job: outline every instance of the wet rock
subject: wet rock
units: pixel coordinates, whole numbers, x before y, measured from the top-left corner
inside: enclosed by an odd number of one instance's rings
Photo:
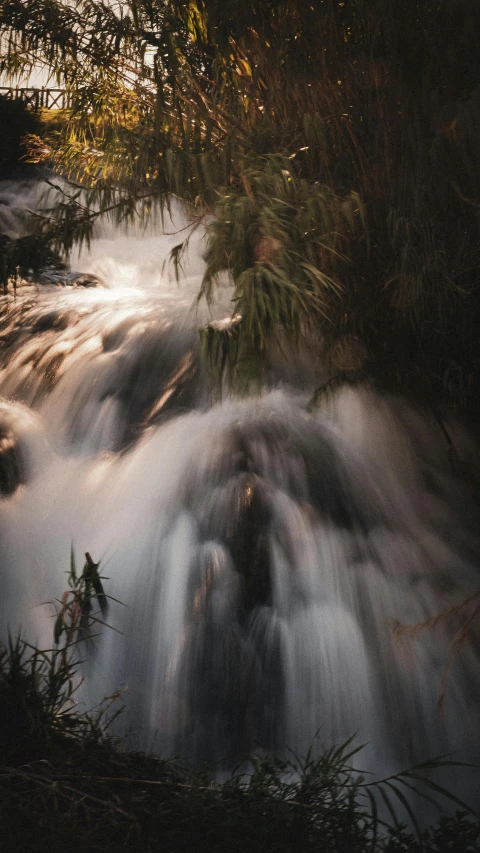
[[[30,482],[35,478],[48,462],[50,458],[50,449],[45,439],[43,426],[39,417],[22,404],[8,400],[0,400],[0,499],[7,498],[15,493],[18,487]]]
[[[73,277],[67,283],[69,286],[89,288],[94,287],[106,287],[105,283],[102,279],[95,275],[91,274],[79,274],[73,273],[72,275]]]
[[[42,285],[48,285],[91,288],[94,287],[106,287],[105,282],[96,275],[89,273],[83,273],[76,271],[70,270],[64,266],[49,266],[44,269],[38,277],[38,283]]]
[[[17,487],[26,481],[26,460],[22,449],[21,442],[11,426],[0,422],[0,496],[8,496],[12,494],[16,491]]]
[[[44,268],[37,278],[37,283],[43,285],[52,285],[65,284],[65,280],[69,273],[67,267],[63,265],[49,265]]]
[[[40,315],[35,321],[32,326],[32,333],[40,333],[53,330],[62,331],[68,328],[69,325],[73,325],[74,312],[62,312],[58,310],[52,310]]]

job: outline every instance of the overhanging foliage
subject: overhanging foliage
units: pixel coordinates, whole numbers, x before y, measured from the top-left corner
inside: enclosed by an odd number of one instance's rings
[[[208,267],[203,291],[211,297],[218,272],[226,269],[234,277],[236,308],[243,316],[230,357],[253,352],[263,361],[271,341],[285,332],[297,342],[306,330],[319,336],[326,358],[343,340],[360,340],[368,355],[366,371],[381,383],[463,406],[478,397],[479,352],[477,343],[480,185],[479,179],[480,61],[475,36],[480,20],[480,10],[473,0],[320,0],[256,0],[240,5],[232,0],[131,0],[120,5],[87,0],[71,5],[58,0],[0,0],[1,68],[11,74],[37,60],[72,94],[73,109],[49,136],[30,140],[31,157],[47,163],[82,190],[81,201],[74,191],[48,222],[58,245],[89,238],[98,213],[121,218],[150,217],[176,195],[189,204],[195,218],[209,216]]]

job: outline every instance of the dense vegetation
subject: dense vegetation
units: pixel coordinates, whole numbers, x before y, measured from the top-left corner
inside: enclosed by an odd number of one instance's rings
[[[206,351],[235,381],[253,372],[256,377],[267,362],[273,341],[309,342],[319,363],[319,375],[373,379],[378,385],[475,412],[479,401],[479,204],[480,57],[476,40],[480,10],[475,0],[374,0],[253,0],[239,5],[235,0],[132,0],[118,5],[89,0],[67,5],[60,0],[0,0],[1,68],[11,73],[41,61],[72,94],[73,109],[55,132],[30,140],[31,157],[51,165],[75,185],[43,224],[52,243],[68,250],[74,240],[88,239],[99,209],[115,217],[148,216],[176,195],[189,203],[193,224],[207,221],[209,232],[204,294],[212,297],[220,271],[229,270],[235,283],[233,312],[242,316],[234,332],[210,333],[204,341]],[[173,259],[181,262],[183,233]]]
[[[380,781],[354,770],[360,750],[350,742],[327,749],[318,757],[294,758],[289,763],[270,757],[253,757],[251,772],[234,774],[221,784],[179,762],[126,751],[119,740],[108,737],[109,726],[118,714],[118,695],[110,697],[94,712],[86,713],[74,700],[80,683],[80,654],[88,653],[92,635],[103,622],[109,604],[97,565],[87,553],[83,571],[77,571],[72,550],[67,590],[57,602],[52,649],[40,650],[19,637],[6,648],[0,644],[0,850],[43,853],[74,847],[78,853],[108,850],[171,851],[193,850],[226,853],[237,851],[310,851],[336,853],[438,853],[455,849],[467,853],[480,850],[480,824],[465,811],[443,818],[435,829],[423,830],[415,816],[420,802],[460,807],[463,803],[435,782],[434,771],[450,762],[433,761]],[[409,831],[401,820],[410,822]]]
[[[399,821],[414,818],[407,799],[411,788],[423,775],[421,771],[405,773],[377,785],[350,769],[353,750],[349,744],[327,750],[320,758],[286,763],[272,758],[254,759],[252,772],[247,776],[239,774],[220,784],[176,761],[124,751],[119,744],[104,735],[105,714],[87,715],[72,704],[72,686],[79,675],[70,650],[59,644],[50,652],[40,652],[19,639],[0,652],[0,850],[18,853],[48,853],[73,848],[79,853],[121,851],[221,853],[273,851],[277,853],[308,853],[446,853],[453,850],[469,853],[480,850],[480,825],[464,812],[442,819],[436,827],[428,830],[409,830]],[[424,788],[428,799],[442,792],[431,779]],[[387,823],[380,819],[376,803],[387,805]]]
[[[99,215],[121,220],[158,215],[175,195],[186,202],[193,227],[208,226],[207,266],[201,294],[212,300],[221,273],[229,271],[234,283],[232,314],[239,318],[229,329],[208,328],[203,334],[205,356],[236,385],[261,377],[275,345],[288,341],[313,353],[320,380],[368,380],[436,405],[450,404],[475,416],[480,403],[479,287],[480,253],[480,56],[477,39],[480,11],[476,0],[255,0],[129,0],[118,5],[97,0],[0,0],[0,71],[14,75],[42,63],[71,95],[72,109],[39,131],[28,127],[30,159],[48,166],[68,181],[28,242],[4,241],[0,247],[3,282],[32,262],[26,251],[68,252],[76,241],[88,240]],[[76,667],[57,644],[52,653],[41,653],[20,641],[0,653],[0,729],[4,734],[0,759],[0,849],[51,851],[75,846],[75,850],[250,850],[409,851],[480,850],[478,826],[465,817],[449,818],[419,839],[381,823],[363,781],[349,769],[347,752],[340,747],[305,765],[295,785],[277,761],[258,761],[249,785],[240,777],[220,785],[175,764],[114,749],[97,720],[78,714],[71,702]],[[186,242],[182,233],[172,259],[180,266]]]

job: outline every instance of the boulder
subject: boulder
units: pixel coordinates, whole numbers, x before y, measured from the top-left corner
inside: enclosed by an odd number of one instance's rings
[[[97,276],[91,273],[83,273],[71,270],[61,265],[45,267],[38,277],[38,283],[42,285],[49,285],[90,288],[97,287],[106,287],[105,282]]]
[[[18,436],[8,423],[0,423],[0,496],[5,497],[14,493],[18,486],[25,482],[26,476],[26,463],[24,453]]]

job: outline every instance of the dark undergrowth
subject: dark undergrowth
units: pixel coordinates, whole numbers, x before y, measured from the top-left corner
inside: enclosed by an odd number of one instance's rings
[[[56,604],[53,648],[42,651],[19,637],[0,647],[0,853],[106,853],[112,851],[183,853],[261,853],[314,853],[470,853],[480,850],[480,822],[462,802],[435,782],[435,772],[450,762],[435,760],[379,781],[352,768],[360,753],[350,740],[319,755],[285,762],[274,757],[252,757],[250,773],[235,774],[221,783],[177,760],[128,751],[122,742],[107,735],[115,714],[119,696],[110,697],[97,709],[86,714],[74,700],[80,681],[78,648],[86,648],[90,629],[103,622],[108,604],[97,565],[87,553],[83,571],[78,573],[72,551],[67,590]],[[435,827],[425,830],[422,811],[434,801],[448,808]]]
[[[234,775],[222,784],[176,760],[162,760],[151,755],[125,751],[121,742],[105,735],[109,710],[85,715],[72,701],[77,678],[75,666],[59,646],[42,653],[18,639],[0,654],[0,851],[7,853],[54,853],[58,851],[146,851],[217,853],[256,851],[327,851],[333,853],[429,853],[480,851],[480,823],[465,811],[451,815],[452,799],[457,808],[461,803],[446,794],[450,813],[429,830],[414,828],[418,813],[409,796],[412,786],[423,788],[419,797],[445,799],[445,792],[419,767],[378,783],[352,769],[351,762],[357,751],[350,743],[325,751],[319,758],[287,763],[273,757],[253,759],[250,774]]]
[[[332,853],[401,853],[467,852],[480,850],[479,825],[461,814],[443,819],[433,828],[418,836],[400,827],[386,828],[362,812],[359,801],[341,788],[335,793],[321,774],[305,774],[295,786],[283,781],[281,767],[274,762],[260,763],[247,784],[234,779],[222,784],[215,784],[170,762],[164,762],[147,755],[115,752],[107,747],[86,743],[49,758],[20,766],[0,767],[0,850],[15,853],[72,850],[82,853],[89,851],[195,851],[209,853],[233,851],[328,851]]]

